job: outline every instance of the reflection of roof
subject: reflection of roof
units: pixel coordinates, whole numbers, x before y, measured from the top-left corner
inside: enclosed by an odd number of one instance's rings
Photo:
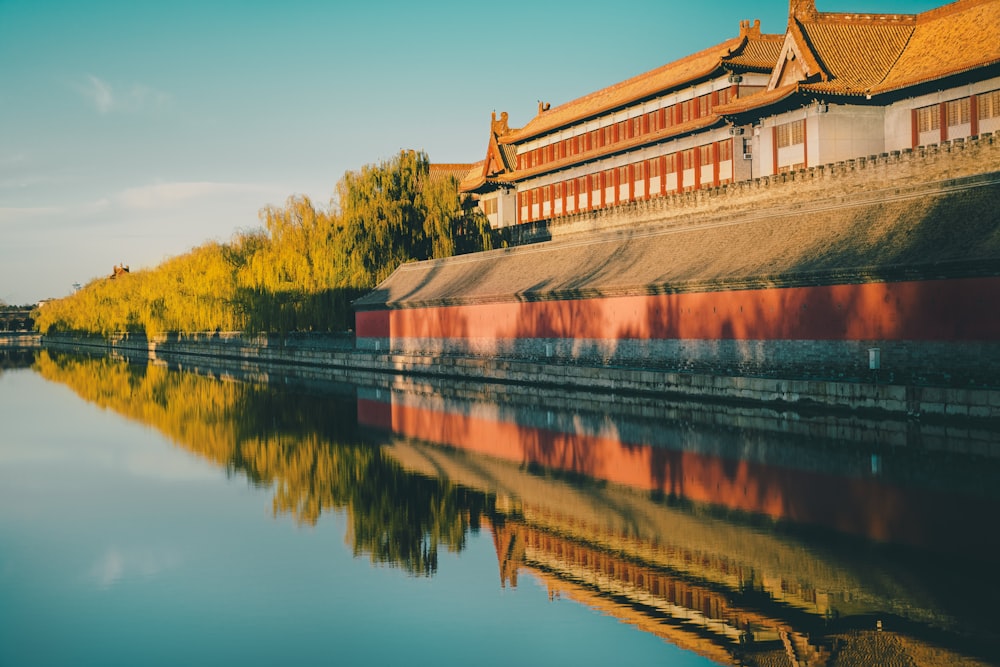
[[[540,113],[526,125],[502,138],[501,143],[515,143],[642,100],[709,76],[723,68],[747,70],[754,69],[769,71],[773,66],[781,47],[782,35],[762,35],[757,24],[753,27],[743,24],[739,36],[707,49]]]
[[[748,665],[822,664],[838,667],[870,663],[876,647],[891,648],[893,657],[913,656],[915,664],[938,665],[954,664],[959,654],[902,633],[868,631],[842,630],[837,635],[812,635],[816,628],[798,610],[815,617],[829,611],[816,598],[837,601],[836,612],[862,618],[890,603],[906,610],[912,620],[941,619],[938,613],[923,614],[915,592],[907,588],[903,599],[890,597],[899,590],[882,578],[858,579],[853,568],[866,572],[871,563],[842,554],[830,561],[786,534],[772,534],[731,519],[724,520],[651,499],[649,495],[615,485],[568,482],[552,476],[528,473],[521,460],[507,461],[462,447],[431,445],[412,438],[398,438],[385,450],[408,470],[497,494],[500,520],[480,519],[493,536],[502,585],[517,585],[517,575],[529,575],[545,585],[551,595],[569,598],[722,664],[732,664],[734,652]],[[730,640],[734,627],[758,631],[763,639],[778,632],[785,646],[767,640],[762,644],[735,645]],[[827,637],[835,637],[842,648],[831,657],[825,650]],[[755,597],[748,606],[739,591],[755,591],[760,585],[765,597]],[[495,449],[504,449],[507,439],[494,437]],[[794,605],[795,596],[810,603]]]
[[[994,213],[1000,206],[1000,180],[994,176],[946,184],[936,183],[914,186],[909,190],[873,191],[844,201],[819,198],[787,207],[759,208],[759,201],[733,200],[729,209],[689,216],[671,226],[650,227],[619,233],[594,234],[541,244],[403,265],[368,296],[354,302],[359,309],[564,298],[804,284],[818,280],[855,282],[864,275],[888,279],[907,279],[946,273],[959,264],[966,276],[996,266],[1000,259],[1000,238]]]

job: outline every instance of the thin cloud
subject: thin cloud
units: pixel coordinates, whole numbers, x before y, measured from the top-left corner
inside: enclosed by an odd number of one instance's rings
[[[89,73],[85,81],[75,88],[92,104],[101,115],[118,112],[126,113],[159,109],[167,105],[171,100],[171,96],[167,93],[146,85],[138,83],[123,87],[119,86],[114,86],[109,82]]]
[[[146,210],[172,207],[195,199],[246,194],[261,194],[273,192],[275,187],[261,184],[214,182],[168,182],[130,188],[119,193],[114,200],[124,208],[134,210]]]
[[[232,202],[232,197],[240,197],[241,202],[253,197],[252,204],[258,208],[288,189],[275,184],[201,181],[156,183],[124,189],[113,195],[89,202],[52,206],[0,207],[0,226],[18,222],[25,223],[58,225],[60,218],[65,225],[77,225],[82,220],[91,219],[96,215],[106,215],[115,211],[134,212],[151,212],[178,208],[196,201]]]

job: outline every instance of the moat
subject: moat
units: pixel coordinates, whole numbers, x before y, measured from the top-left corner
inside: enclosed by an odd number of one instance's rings
[[[0,349],[0,665],[394,664],[951,665],[999,665],[995,520],[1000,503],[1000,434],[969,421],[934,422],[747,406],[725,406],[546,389],[510,392],[508,386],[387,375],[351,381],[350,372],[184,358],[148,361],[38,349]]]

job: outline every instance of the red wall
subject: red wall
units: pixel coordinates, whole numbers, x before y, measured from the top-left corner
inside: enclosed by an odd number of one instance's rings
[[[990,536],[968,532],[966,522],[954,522],[953,517],[967,515],[972,508],[983,517],[1000,510],[995,504],[974,498],[888,484],[878,478],[844,476],[815,471],[794,469],[636,443],[624,443],[613,435],[560,432],[460,413],[427,409],[419,406],[358,399],[358,417],[361,424],[388,430],[393,433],[521,464],[531,463],[645,491],[656,491],[688,500],[800,523],[821,526],[882,541],[908,544],[941,550],[979,548]]]
[[[373,338],[574,338],[597,339],[850,340],[985,341],[1000,339],[1000,278],[980,278],[765,289],[555,301],[513,302],[447,307],[358,312],[357,336]]]

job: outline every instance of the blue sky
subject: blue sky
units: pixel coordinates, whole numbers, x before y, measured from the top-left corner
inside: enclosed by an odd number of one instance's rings
[[[788,1],[684,3],[662,0],[552,2],[517,0],[502,3],[285,0],[281,2],[0,0],[0,301],[17,304],[70,294],[73,285],[110,273],[114,263],[147,268],[210,240],[227,241],[237,232],[258,227],[259,208],[282,204],[289,195],[304,194],[326,207],[342,174],[390,157],[403,148],[426,150],[432,162],[475,162],[484,156],[491,111],[509,111],[512,126],[521,126],[535,114],[538,100],[559,104],[733,37],[741,19],[761,19],[764,32],[784,32]],[[821,11],[916,12],[941,4],[922,0],[817,0]]]

